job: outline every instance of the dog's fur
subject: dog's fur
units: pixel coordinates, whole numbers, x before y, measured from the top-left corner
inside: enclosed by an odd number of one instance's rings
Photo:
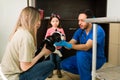
[[[58,31],[55,31],[52,35],[47,37],[47,38],[42,41],[42,43],[39,48],[36,52],[35,55],[39,54],[42,49],[46,43],[46,48],[50,50],[52,52],[59,55],[61,58],[62,56],[62,55],[60,51],[56,49],[55,45],[54,44],[55,42],[59,42],[59,41],[63,40],[64,36],[63,34]],[[49,56],[50,55],[43,57],[45,58]]]

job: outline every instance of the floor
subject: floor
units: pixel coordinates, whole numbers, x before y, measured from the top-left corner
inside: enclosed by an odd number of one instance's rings
[[[80,80],[78,75],[76,75],[66,72],[67,71],[62,71],[63,78],[62,76],[62,78],[58,78],[56,74],[56,70],[54,70],[54,74],[52,78],[48,78],[45,80]],[[1,75],[0,78],[0,80],[3,80],[5,79],[1,79]]]
[[[65,71],[62,71],[63,77],[62,78],[58,78],[56,74],[56,70],[54,70],[54,74],[52,78],[48,78],[45,80],[80,80],[79,76],[77,75],[72,74]],[[2,79],[0,76],[0,80],[3,80],[5,79]],[[97,78],[96,80],[98,80]]]
[[[64,71],[62,71],[63,77],[62,78],[58,78],[56,74],[56,70],[54,70],[54,74],[52,78],[48,78],[45,80],[80,80],[80,79],[79,75],[77,75]],[[96,78],[96,80],[100,80],[98,79]]]
[[[97,76],[96,80],[120,80],[120,70],[119,72],[120,68],[120,67],[118,68],[114,68],[116,69],[113,68],[114,66],[108,63],[107,63],[104,65],[103,66],[101,69],[97,70],[97,74],[98,78]],[[56,74],[56,70],[54,70],[54,74],[52,78],[48,78],[45,80],[80,80],[80,79],[79,75],[77,75],[64,71],[62,71],[63,77],[62,78],[58,78]],[[103,79],[104,76],[106,79]],[[113,70],[111,70],[111,66],[112,68]],[[116,78],[114,77],[112,76],[116,76]],[[107,68],[107,69],[106,70],[106,68]],[[116,74],[116,72],[117,72],[117,73]],[[113,73],[115,74],[112,74]],[[119,74],[118,75],[118,73],[119,73]],[[111,75],[111,76],[110,77],[110,75]]]
[[[120,65],[117,66],[109,64],[105,64],[107,65],[103,65],[105,66],[101,68],[102,69],[97,70],[97,74],[96,74],[99,79],[102,80],[120,80]]]
[[[62,78],[58,78],[56,74],[56,70],[54,70],[53,74],[54,74],[52,78],[48,78],[45,80],[80,80],[79,75],[76,75],[62,70],[62,74],[64,76]]]
[[[97,70],[97,75],[98,75],[98,77],[101,77],[99,79],[96,79],[96,80],[120,80],[120,67],[117,67],[117,68],[115,67],[115,68],[110,68],[113,67],[113,65],[106,64],[100,70]],[[76,75],[62,70],[62,75],[64,76],[62,78],[58,78],[56,74],[56,70],[55,69],[53,73],[55,74],[53,76],[52,78],[47,78],[46,80],[80,80],[80,78],[79,75]],[[0,76],[0,80],[4,80],[4,79],[1,79],[1,76]],[[103,79],[104,76],[106,79]],[[107,68],[107,69],[106,68]],[[102,79],[101,79],[102,78]]]

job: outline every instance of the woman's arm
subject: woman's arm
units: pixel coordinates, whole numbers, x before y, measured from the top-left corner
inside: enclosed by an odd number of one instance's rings
[[[23,71],[26,71],[36,64],[36,63],[42,56],[47,55],[51,53],[52,52],[44,47],[38,55],[34,57],[32,61],[30,62],[20,62],[20,66]]]

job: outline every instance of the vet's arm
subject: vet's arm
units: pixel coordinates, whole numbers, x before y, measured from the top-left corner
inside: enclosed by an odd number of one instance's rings
[[[72,44],[72,49],[78,50],[82,50],[86,51],[90,49],[91,48],[92,48],[93,41],[90,39],[89,39],[86,44]]]
[[[38,60],[43,56],[51,53],[52,52],[44,47],[38,55],[34,57],[32,61],[30,62],[20,62],[20,67],[23,71],[27,71],[29,69],[34,65],[35,65]]]
[[[75,39],[71,39],[69,42],[69,43],[74,44],[78,43],[77,42]]]
[[[75,44],[78,42],[74,39],[72,39],[68,42],[72,44],[72,49],[78,50],[82,50],[86,51],[90,49],[91,47],[92,49],[92,45],[93,41],[90,39],[88,40],[86,44]]]

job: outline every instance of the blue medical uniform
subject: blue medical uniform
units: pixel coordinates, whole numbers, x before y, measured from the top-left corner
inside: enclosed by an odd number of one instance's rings
[[[80,76],[80,80],[92,80],[91,76],[92,66],[92,48],[87,51],[82,50],[78,50],[76,53],[76,55],[70,57],[65,59],[61,62],[61,68],[66,71],[76,74],[79,74]],[[97,61],[96,68],[99,69],[106,61],[106,59],[104,53],[105,37],[105,33],[101,26],[99,25],[97,25]],[[89,33],[88,32],[88,36],[85,31],[86,30],[83,30],[79,28],[78,31],[77,29],[73,36],[73,40],[74,39],[80,44],[85,44],[88,40],[89,39],[93,40],[93,29],[91,29]]]

